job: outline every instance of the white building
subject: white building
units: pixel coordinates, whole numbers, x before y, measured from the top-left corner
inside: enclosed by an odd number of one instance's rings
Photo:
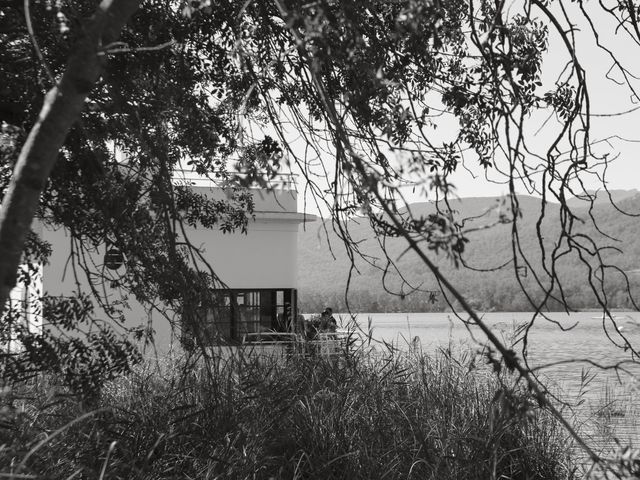
[[[255,220],[249,220],[246,234],[238,232],[224,234],[216,228],[212,229],[185,227],[190,243],[201,249],[204,257],[219,278],[228,288],[214,292],[217,307],[204,313],[199,319],[201,331],[206,333],[208,342],[236,343],[247,333],[272,330],[277,331],[294,331],[297,314],[297,234],[300,223],[313,221],[315,217],[297,212],[297,192],[290,186],[270,191],[253,189]],[[52,254],[47,265],[43,267],[41,291],[48,296],[69,296],[80,289],[88,294],[92,290],[83,272],[74,272],[70,261],[71,243],[68,233],[61,228],[56,230],[44,229],[41,236],[52,245]],[[124,309],[127,326],[146,325],[153,330],[154,348],[161,352],[177,346],[189,335],[178,321],[172,325],[156,310],[145,309],[132,298],[123,298],[119,291],[114,290],[101,277],[100,284],[92,285]],[[96,268],[108,276],[120,275],[118,267],[118,252],[105,246],[90,254]],[[210,198],[219,198],[226,195],[221,188],[200,185],[191,187]],[[20,285],[14,295],[24,297],[30,294]],[[96,317],[108,321],[103,309],[96,308]]]

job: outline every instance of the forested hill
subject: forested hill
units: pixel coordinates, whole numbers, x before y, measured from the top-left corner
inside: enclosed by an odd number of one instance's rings
[[[315,312],[328,305],[340,310],[345,309],[345,289],[349,281],[349,304],[352,310],[362,312],[399,311],[443,311],[448,306],[440,294],[435,299],[427,292],[413,291],[402,283],[397,275],[383,273],[385,265],[378,241],[368,223],[353,220],[349,226],[350,234],[363,253],[376,260],[373,266],[357,258],[349,280],[350,262],[344,247],[328,222],[307,223],[299,234],[299,280],[301,309],[306,312]],[[511,236],[513,225],[498,222],[500,216],[509,210],[503,199],[492,197],[476,197],[457,200],[450,203],[451,210],[460,218],[467,218],[465,225],[468,241],[464,254],[465,266],[455,267],[446,255],[431,253],[444,273],[480,311],[515,311],[530,310],[530,306],[517,283],[513,263],[504,264],[512,257]],[[634,190],[609,192],[617,207],[611,205],[608,194],[599,191],[594,207],[590,210],[586,201],[575,198],[568,201],[584,222],[576,222],[578,231],[590,235],[601,246],[609,245],[617,248],[606,250],[605,259],[628,273],[635,299],[640,298],[640,218],[622,215],[617,209],[634,214],[640,213],[640,192]],[[541,199],[521,195],[518,199],[521,216],[519,222],[520,246],[531,263],[521,280],[535,298],[543,293],[534,285],[534,272],[542,275],[541,256],[535,228],[542,211]],[[575,309],[594,308],[598,305],[586,281],[587,267],[579,262],[576,256],[569,254],[559,259],[557,266],[569,304]],[[388,256],[396,261],[410,285],[426,290],[438,290],[433,276],[413,254],[405,252],[404,239],[386,238],[385,243]],[[560,229],[558,204],[547,204],[540,226],[547,258]],[[622,276],[611,271],[606,277],[607,292],[612,308],[630,308]],[[420,203],[409,206],[413,216],[430,214],[436,209],[432,203]],[[601,230],[614,238],[607,239],[587,221],[590,214],[596,219]],[[397,294],[385,293],[385,288]]]

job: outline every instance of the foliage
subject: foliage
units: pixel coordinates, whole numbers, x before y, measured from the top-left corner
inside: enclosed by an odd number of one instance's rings
[[[465,310],[544,405],[544,387],[497,339],[474,311],[481,305],[465,297],[454,283],[464,277],[444,274],[440,264],[466,267],[473,238],[482,242],[482,230],[496,229],[505,241],[491,246],[505,256],[502,266],[512,269],[512,291],[519,290],[536,314],[559,306],[572,309],[572,278],[565,278],[564,264],[575,259],[598,304],[606,312],[624,289],[627,304],[637,307],[623,266],[609,263],[610,238],[592,209],[580,212],[566,200],[572,194],[583,195],[592,207],[597,198],[585,190],[585,178],[594,176],[606,187],[607,156],[592,149],[594,134],[587,72],[579,48],[575,25],[588,32],[612,64],[603,77],[616,70],[627,97],[638,98],[635,80],[618,53],[601,43],[602,34],[614,30],[635,43],[640,35],[634,2],[619,2],[615,8],[597,6],[612,23],[595,22],[583,2],[526,1],[513,5],[486,1],[408,2],[197,1],[184,4],[147,0],[122,35],[122,43],[104,45],[106,62],[103,78],[90,93],[85,108],[68,136],[42,197],[40,215],[47,226],[63,227],[70,233],[73,250],[71,261],[94,286],[106,282],[87,260],[105,242],[120,250],[126,260],[126,274],[108,283],[146,306],[197,328],[195,310],[212,302],[211,288],[223,285],[184,236],[183,223],[243,231],[252,213],[252,197],[243,187],[256,184],[265,186],[289,160],[302,172],[319,208],[331,214],[331,228],[345,245],[350,272],[364,267],[382,271],[384,286],[404,298],[409,292],[431,294],[431,288],[413,282],[399,263],[407,252],[429,272],[451,308]],[[64,67],[89,6],[70,0],[34,4],[31,14],[12,1],[0,17],[2,41],[9,46],[0,53],[2,131],[0,188],[3,192],[18,153],[36,119],[45,91]],[[484,177],[505,183],[509,195],[496,219],[478,213],[480,221],[471,226],[451,205],[455,194],[454,175],[470,167]],[[174,185],[173,173],[185,164],[201,175],[213,177],[230,189],[230,199],[217,203]],[[90,287],[92,300],[110,323],[135,333],[141,331],[96,288]],[[518,186],[543,198],[535,223],[524,224]],[[555,39],[562,45],[566,67],[551,79],[544,76],[550,42]],[[370,224],[379,248],[376,257],[369,256],[354,234],[359,221]],[[409,210],[405,195],[410,188],[437,206],[426,214]],[[537,139],[538,119],[546,114],[545,134]],[[36,34],[28,32],[23,16],[33,18]],[[35,237],[25,250],[42,251]],[[636,360],[639,353],[628,342],[624,346]],[[238,165],[238,176],[228,173],[228,164]],[[612,299],[610,276],[619,281]],[[402,247],[390,240],[393,236],[404,239]]]
[[[59,297],[50,297],[46,299],[42,316],[47,319],[48,325],[42,332],[34,332],[33,326],[20,320],[23,312],[18,308],[13,307],[5,315],[2,325],[2,338],[8,339],[20,347],[12,349],[10,345],[1,365],[1,373],[5,388],[21,384],[26,380],[36,378],[39,372],[45,371],[59,375],[75,394],[80,394],[87,398],[94,397],[107,379],[129,371],[130,363],[140,361],[140,355],[134,343],[127,338],[118,338],[108,326],[95,331],[86,331],[82,328],[91,325],[94,307],[91,299],[85,296],[67,298]],[[79,332],[85,333],[83,337],[78,336]]]
[[[70,236],[72,254],[68,266],[86,287],[66,303],[68,311],[45,309],[45,334],[26,329],[16,332],[8,321],[2,340],[17,335],[28,348],[30,363],[20,366],[24,355],[13,356],[10,379],[21,369],[30,372],[46,366],[58,372],[60,361],[74,364],[87,356],[79,353],[95,346],[95,342],[113,340],[128,364],[136,360],[130,339],[114,340],[125,332],[140,336],[142,319],[125,318],[126,301],[114,302],[103,292],[102,284],[152,309],[184,316],[185,304],[199,305],[207,302],[210,290],[221,282],[202,262],[194,262],[188,250],[177,248],[177,242],[186,242],[181,223],[231,231],[245,231],[254,206],[250,193],[232,180],[226,169],[227,160],[241,152],[248,163],[259,154],[249,141],[239,141],[237,111],[243,100],[237,97],[238,81],[228,47],[235,39],[234,28],[223,15],[192,21],[175,12],[169,3],[146,1],[122,36],[123,42],[104,54],[109,58],[102,81],[90,94],[80,119],[70,132],[41,199],[40,220],[45,229],[64,228]],[[52,79],[46,77],[46,70],[58,77],[75,42],[81,19],[91,13],[92,4],[70,2],[34,2],[30,12],[37,38],[29,39],[22,4],[8,2],[2,16],[1,42],[9,46],[0,53],[2,145],[2,169],[0,175],[0,191],[4,194],[15,162]],[[173,181],[174,170],[184,167],[185,158],[198,173],[230,183],[228,199],[213,200]],[[94,263],[95,252],[106,244],[123,253],[126,272],[115,279]],[[34,232],[26,245],[27,261],[46,262],[46,253],[30,259],[29,253],[43,243]],[[90,322],[97,322],[97,331],[83,344],[80,335]],[[115,373],[123,369],[104,359],[101,369]],[[135,49],[164,44],[163,48],[135,55]],[[39,61],[31,41],[36,41],[46,61],[46,66]],[[79,316],[69,313],[80,303],[88,306]],[[62,346],[56,336],[68,334],[74,338]],[[66,300],[53,298],[49,303],[60,305]],[[274,147],[265,140],[260,144],[273,151]],[[229,4],[226,16],[234,15]],[[212,91],[219,101],[211,101]]]
[[[567,453],[567,441],[561,430],[525,391],[503,384],[477,371],[469,376],[469,358],[455,358],[442,352],[432,357],[389,352],[381,356],[361,353],[348,360],[297,357],[285,362],[253,357],[230,357],[209,370],[187,358],[158,369],[158,365],[140,365],[133,373],[105,385],[100,400],[101,410],[71,427],[36,451],[19,473],[51,478],[65,478],[74,473],[95,478],[104,470],[107,478],[170,478],[189,476],[195,478],[425,478],[515,478],[574,479],[576,468]],[[80,405],[57,394],[42,403],[43,384],[33,384],[26,400],[14,400],[14,406],[24,408],[11,429],[3,434],[2,471],[10,474],[12,458],[20,460],[41,428],[56,429],[83,412]]]

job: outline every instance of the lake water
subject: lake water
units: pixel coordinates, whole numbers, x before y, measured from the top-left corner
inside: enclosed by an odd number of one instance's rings
[[[615,447],[615,438],[622,444],[640,448],[640,363],[632,362],[631,353],[615,346],[613,342],[623,346],[625,342],[640,350],[640,312],[614,312],[615,326],[608,318],[604,323],[600,312],[580,312],[569,315],[562,313],[547,314],[549,321],[538,317],[529,331],[528,354],[529,367],[537,369],[554,391],[561,391],[564,400],[574,408],[564,407],[564,412],[569,416],[574,412],[574,420],[594,445],[605,451]],[[432,352],[439,348],[471,349],[480,352],[487,341],[476,325],[468,327],[451,313],[386,313],[382,314],[359,314],[356,321],[365,331],[370,324],[374,341],[392,343],[400,349],[408,349],[411,342],[419,342],[425,352]],[[522,327],[531,321],[532,313],[486,313],[482,318],[504,342],[522,356]],[[620,362],[625,371],[596,368],[589,361],[607,368]],[[349,317],[340,316],[344,323]]]

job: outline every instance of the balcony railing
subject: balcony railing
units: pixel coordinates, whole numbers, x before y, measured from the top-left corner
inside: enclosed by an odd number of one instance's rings
[[[173,176],[174,182],[188,184],[200,187],[204,187],[223,188],[229,186],[221,179],[215,177],[215,172],[211,172],[209,176],[203,176],[192,170],[186,169],[175,169]],[[281,189],[290,190],[295,190],[297,183],[296,179],[298,175],[291,173],[280,173],[274,178],[268,181],[268,185],[272,186],[275,190]],[[247,175],[237,172],[228,172],[243,179]]]

